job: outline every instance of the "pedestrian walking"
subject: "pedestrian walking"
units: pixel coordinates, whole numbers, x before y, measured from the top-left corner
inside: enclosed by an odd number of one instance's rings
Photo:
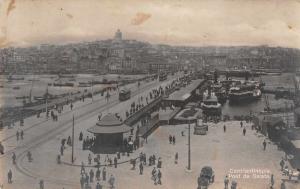
[[[17,142],[19,139],[19,131],[17,131],[16,134]]]
[[[57,155],[57,163],[60,164],[61,162],[61,156],[59,155]]]
[[[161,168],[162,166],[162,161],[160,156],[158,159],[157,168]]]
[[[42,180],[41,179],[39,183],[40,189],[44,189],[44,181]]]
[[[173,136],[169,135],[169,144],[173,143],[172,142],[172,137]]]
[[[245,136],[246,132],[246,128],[244,126],[243,131],[243,136]]]
[[[157,174],[156,167],[154,167],[151,173],[152,175],[151,179],[153,180],[155,185],[157,184]]]
[[[23,140],[24,133],[22,129],[20,133],[21,140]]]
[[[280,189],[286,189],[285,183],[284,179],[281,184]]]
[[[85,172],[85,167],[83,161],[81,164],[81,174],[84,174]]]
[[[71,136],[68,136],[67,143],[69,146],[72,146],[72,143]]]
[[[16,156],[14,152],[13,153],[12,158],[13,164],[16,164]]]
[[[2,154],[3,156],[4,152],[4,147],[0,141],[0,154]]]
[[[136,159],[131,159],[132,167],[133,165],[132,170],[135,170],[136,163]]]
[[[112,175],[111,175],[108,182],[110,186],[111,189],[115,188],[114,187],[115,181],[115,177]]]
[[[284,159],[282,158],[280,162],[281,171],[283,171],[283,170],[285,163]]]
[[[139,167],[140,175],[144,174],[143,173],[143,163],[141,161]]]
[[[89,154],[88,157],[88,164],[91,165],[92,159],[91,154]]]
[[[263,149],[265,152],[266,148],[266,144],[267,144],[265,140],[263,142]]]
[[[158,181],[158,182],[156,183],[161,185],[162,184],[161,179],[162,178],[162,174],[160,170],[159,169],[157,175]]]
[[[85,175],[85,181],[86,185],[89,185],[89,181],[91,180],[89,180],[89,176],[86,172]]]
[[[101,172],[98,166],[96,173],[96,177],[97,181],[100,181],[100,176]]]
[[[85,188],[84,187],[84,184],[85,180],[83,176],[83,174],[82,174],[80,179],[81,189]]]
[[[7,176],[8,174],[8,182],[9,184],[12,183],[12,172],[13,171],[9,170]]]
[[[73,108],[73,104],[71,103],[70,108],[72,111]]]
[[[172,138],[173,145],[175,145],[175,141],[176,141],[174,134]]]
[[[231,184],[231,189],[236,189],[237,187],[237,182],[236,181],[232,181]]]
[[[94,179],[94,172],[92,168],[89,173],[90,175],[90,182],[92,183]]]
[[[175,157],[175,164],[179,163],[178,162],[178,152],[176,152]]]
[[[60,153],[62,157],[64,154],[64,146],[62,145],[60,149]]]
[[[185,136],[184,133],[184,131],[181,131],[181,136]]]
[[[102,180],[105,181],[106,181],[106,168],[104,167],[102,171]]]
[[[27,154],[28,162],[32,162],[33,158],[32,160],[32,155],[30,151],[28,151]]]
[[[223,128],[224,134],[226,131],[226,125],[224,125]]]
[[[270,183],[270,189],[273,189],[274,183],[275,182],[274,179],[274,175],[272,173]]]
[[[227,174],[224,180],[224,189],[228,189],[229,181],[228,176]]]
[[[143,156],[143,164],[146,165],[147,164],[147,160],[146,153],[144,153]]]
[[[114,167],[117,168],[118,161],[116,156],[114,159]]]
[[[243,122],[241,120],[240,125],[241,129],[243,126]]]
[[[100,185],[99,181],[96,186],[96,189],[102,189],[102,185]]]
[[[80,132],[79,137],[79,141],[82,141],[83,139],[83,134],[84,133]]]
[[[155,165],[156,163],[156,156],[154,154],[152,157],[152,165]]]

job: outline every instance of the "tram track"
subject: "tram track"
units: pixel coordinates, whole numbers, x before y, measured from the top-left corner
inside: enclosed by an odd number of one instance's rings
[[[18,154],[16,160],[16,164],[15,166],[18,171],[24,175],[35,179],[43,179],[44,181],[65,185],[76,185],[76,183],[67,180],[57,179],[52,178],[50,179],[44,176],[34,174],[28,169],[22,163],[26,156],[27,151],[28,151],[37,147],[49,141],[59,134],[66,131],[67,130],[72,126],[72,119],[69,119],[59,124],[50,131],[45,134],[47,135],[40,135],[36,137],[28,144],[21,147],[19,148],[21,149],[23,148],[22,152]],[[103,104],[100,105],[95,107],[90,110],[83,113],[74,118],[77,122],[76,124],[78,125],[83,121],[88,119],[98,114],[103,111],[116,105],[119,103],[118,99],[116,95],[114,95],[114,100],[111,101],[103,105]],[[148,85],[145,85],[141,87],[132,93],[132,97],[136,96],[144,92],[150,88],[154,87],[157,83],[152,83]],[[14,150],[19,149],[17,146]]]
[[[91,103],[99,103],[101,101],[105,101],[105,98],[101,98],[101,99],[96,100],[90,103],[82,105],[82,106],[74,108],[72,111],[68,111],[61,114],[60,115],[59,117],[69,114],[74,113],[75,110],[84,108],[91,105]],[[23,131],[27,131],[49,121],[49,122],[52,120],[43,120],[43,121],[36,123],[29,127],[23,130]],[[6,151],[4,155],[0,156],[0,159],[8,155],[10,155],[17,149],[23,148],[24,145],[20,146],[18,146],[14,148],[9,150],[10,151]],[[14,135],[12,135],[5,138],[0,141],[1,142],[7,141],[7,140],[12,138],[16,136]],[[133,93],[133,97],[134,96],[138,95],[134,93],[139,92],[139,90],[138,90]],[[153,84],[148,84],[150,85],[154,85],[156,83],[151,83]],[[147,85],[142,88],[142,89],[146,88]],[[134,86],[133,85],[130,89],[134,88]],[[115,96],[117,95],[113,95],[113,97]],[[106,103],[105,105],[107,105]],[[95,109],[94,111],[96,111]],[[29,141],[28,143],[30,143]]]

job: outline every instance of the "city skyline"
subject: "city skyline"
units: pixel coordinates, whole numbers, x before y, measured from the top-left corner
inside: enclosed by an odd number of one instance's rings
[[[297,21],[300,4],[297,0],[281,1],[246,1],[242,2],[232,1],[175,1],[138,1],[132,0],[124,2],[120,1],[88,1],[76,0],[71,2],[49,1],[31,1],[1,0],[0,5],[0,48],[15,46],[25,47],[48,43],[53,44],[61,44],[110,39],[118,28],[122,31],[125,39],[135,39],[139,41],[146,41],[155,44],[163,44],[183,46],[255,46],[259,45],[278,46],[296,48],[300,47],[299,25]]]

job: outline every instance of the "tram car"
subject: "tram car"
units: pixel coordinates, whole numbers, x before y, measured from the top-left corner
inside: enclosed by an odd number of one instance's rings
[[[169,76],[165,73],[160,73],[159,76],[159,81],[163,81],[167,80],[167,76]]]
[[[126,101],[126,100],[130,99],[131,95],[131,91],[127,89],[122,89],[119,93],[119,100],[122,101]]]

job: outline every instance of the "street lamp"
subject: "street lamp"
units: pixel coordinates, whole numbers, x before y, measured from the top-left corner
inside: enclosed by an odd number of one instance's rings
[[[188,166],[187,168],[190,172],[191,168],[191,146],[190,131],[190,120],[189,118],[188,129]]]
[[[190,134],[191,126],[191,121],[195,121],[197,118],[194,116],[189,116],[187,117],[182,117],[178,118],[178,120],[187,121],[188,123],[188,160],[187,171],[190,172],[191,172],[191,132]]]

